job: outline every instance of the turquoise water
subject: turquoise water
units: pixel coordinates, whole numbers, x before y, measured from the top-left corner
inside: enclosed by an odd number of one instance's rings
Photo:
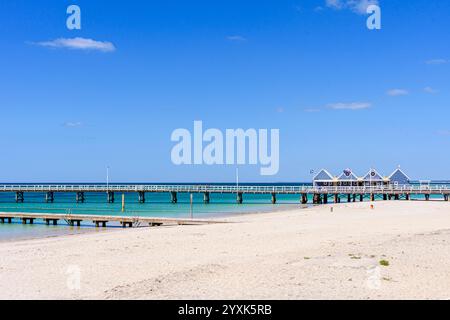
[[[125,212],[122,212],[122,193],[115,193],[115,203],[107,203],[106,193],[85,193],[85,203],[76,203],[76,193],[54,193],[54,203],[45,203],[45,193],[24,193],[24,203],[15,203],[15,193],[0,193],[0,212],[48,213],[61,214],[115,215],[178,218],[190,218],[190,194],[178,193],[178,203],[172,205],[169,193],[145,193],[146,202],[142,204],[138,203],[138,193],[125,193]],[[203,194],[194,194],[193,203],[193,217],[198,219],[248,213],[269,211],[276,209],[294,208],[300,206],[300,200],[298,195],[277,195],[277,205],[271,204],[271,195],[255,195],[247,194],[243,196],[244,204],[236,204],[236,194],[210,194],[210,204],[203,204]],[[0,241],[35,238],[99,231],[89,222],[83,223],[80,228],[70,227],[59,221],[59,226],[48,226],[38,219],[33,225],[22,225],[18,220],[11,224],[0,224]]]
[[[115,193],[115,203],[107,203],[105,193],[85,193],[85,203],[76,203],[76,193],[54,193],[54,203],[45,203],[45,193],[24,193],[24,203],[15,203],[15,193],[0,193],[0,212],[18,212],[68,214],[109,215],[142,216],[151,217],[184,218],[190,218],[190,194],[178,193],[178,204],[171,204],[169,193],[146,193],[146,202],[142,204],[138,203],[138,193],[125,193],[125,212],[121,211],[122,194]],[[236,194],[210,194],[210,204],[203,204],[203,194],[194,194],[193,213],[194,218],[206,218],[257,212],[270,211],[276,209],[296,208],[300,207],[300,195],[277,195],[277,204],[271,204],[271,194],[259,195],[243,194],[243,204],[236,204]],[[38,220],[34,225],[23,225],[16,221],[12,224],[0,224],[0,241],[15,239],[54,236],[64,234],[71,234],[83,232],[97,232],[89,221],[80,228],[64,226],[47,226]],[[431,196],[431,200],[442,200],[441,196]],[[411,199],[422,200],[423,197],[413,197]],[[277,184],[281,185],[306,185],[304,184]],[[341,201],[346,202],[347,197],[342,197]],[[310,196],[309,202],[313,201]],[[333,201],[331,196],[329,202]],[[440,183],[444,185],[449,183]]]

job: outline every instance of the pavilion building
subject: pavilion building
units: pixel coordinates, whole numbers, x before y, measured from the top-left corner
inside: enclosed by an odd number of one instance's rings
[[[402,186],[411,184],[411,179],[398,167],[390,176],[382,176],[376,169],[371,169],[363,176],[359,177],[349,169],[345,169],[339,176],[335,176],[325,169],[320,170],[319,173],[314,176],[313,181],[313,185],[318,187],[335,186]]]

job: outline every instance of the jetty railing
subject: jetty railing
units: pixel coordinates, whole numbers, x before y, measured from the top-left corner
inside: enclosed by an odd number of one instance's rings
[[[356,194],[404,192],[413,193],[450,193],[450,186],[423,186],[417,185],[387,186],[329,186],[325,187],[309,186],[244,186],[222,185],[108,185],[104,184],[94,185],[58,185],[0,185],[0,192],[169,192],[192,193],[264,193],[268,194],[272,193],[283,194],[300,194],[305,193],[309,194],[318,193],[352,193]]]

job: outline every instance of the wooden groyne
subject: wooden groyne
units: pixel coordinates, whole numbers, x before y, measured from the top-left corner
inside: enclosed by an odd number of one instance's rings
[[[121,224],[124,228],[129,227],[133,227],[147,225],[151,226],[172,225],[198,225],[224,223],[224,221],[200,219],[186,219],[164,218],[129,216],[94,215],[79,215],[57,214],[33,213],[16,213],[2,212],[0,215],[0,223],[11,223],[15,220],[19,220],[24,224],[33,224],[35,220],[40,220],[49,225],[57,225],[59,221],[65,221],[70,226],[80,226],[82,221],[88,221],[93,223],[97,227],[106,227],[108,222],[116,222]]]

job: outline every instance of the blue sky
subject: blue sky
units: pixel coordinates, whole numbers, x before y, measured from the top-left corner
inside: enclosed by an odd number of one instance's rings
[[[387,175],[399,165],[414,179],[450,179],[448,165],[450,154],[450,38],[450,2],[435,0],[379,0],[382,11],[382,30],[372,32],[366,28],[367,15],[357,11],[362,0],[234,1],[17,1],[0,1],[0,124],[1,134],[0,180],[4,182],[72,181],[79,182],[104,181],[107,166],[111,166],[111,180],[118,182],[234,181],[235,166],[174,166],[170,158],[172,130],[179,128],[192,128],[194,120],[202,120],[205,128],[280,128],[280,170],[276,176],[259,176],[259,166],[240,166],[240,180],[255,182],[297,182],[311,180],[310,170],[325,167],[337,175],[348,166],[361,176],[372,166]],[[114,51],[47,46],[56,39],[88,39],[113,46]],[[68,30],[66,8],[72,4],[80,5],[82,15],[82,30]]]

